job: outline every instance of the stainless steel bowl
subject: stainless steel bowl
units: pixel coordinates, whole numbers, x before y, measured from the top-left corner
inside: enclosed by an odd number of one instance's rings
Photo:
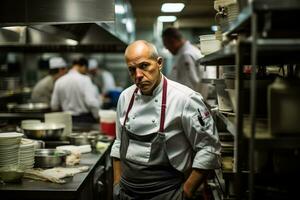
[[[65,125],[61,123],[38,123],[34,124],[25,124],[22,128],[24,132],[25,135],[29,138],[33,139],[50,140],[58,140],[61,138]]]
[[[90,144],[92,147],[96,144],[94,144],[97,140],[98,136],[99,138],[99,134],[97,131],[96,133],[90,132],[85,132],[81,133],[72,133],[68,136],[70,143],[70,144],[75,145],[85,145]]]
[[[70,152],[65,150],[47,149],[37,149],[35,152],[35,167],[45,168],[49,168],[59,166],[65,165],[66,158],[69,154],[70,156]]]

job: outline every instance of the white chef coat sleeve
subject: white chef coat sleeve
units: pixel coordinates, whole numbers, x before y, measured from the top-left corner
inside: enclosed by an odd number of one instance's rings
[[[184,67],[186,70],[186,72],[184,72],[189,74],[189,76],[188,76],[193,84],[193,85],[197,85],[198,84],[200,80],[199,75],[199,70],[197,70],[197,67],[196,62],[192,57],[191,55],[187,54],[183,54],[182,60]]]
[[[220,153],[221,147],[217,131],[212,117],[210,113],[204,103],[200,94],[198,93],[193,93],[187,100],[184,107],[182,121],[184,131],[195,153],[192,166],[193,168],[204,169],[215,169],[220,167]]]
[[[119,98],[117,106],[116,127],[116,138],[113,145],[112,145],[110,157],[120,158],[120,151],[121,137],[122,125],[120,120],[123,119],[124,119],[125,111],[124,106],[123,106],[125,101],[125,97],[124,97],[123,93],[122,93]]]
[[[60,108],[59,93],[59,88],[58,84],[54,84],[54,88],[52,94],[51,101],[50,105],[51,103],[51,110],[56,111],[58,111]]]
[[[84,92],[83,90],[85,102],[90,111],[96,119],[99,118],[98,113],[98,112],[100,108],[100,103],[98,99],[95,94],[95,87],[92,82],[90,78],[88,77],[86,77],[86,80],[84,84],[85,84],[83,88],[84,88]]]

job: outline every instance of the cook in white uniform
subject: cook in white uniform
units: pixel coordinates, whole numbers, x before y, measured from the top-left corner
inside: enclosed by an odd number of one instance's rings
[[[68,111],[72,113],[72,117],[74,122],[97,122],[99,117],[98,114],[101,104],[100,100],[99,95],[100,94],[96,95],[97,90],[95,85],[92,82],[89,76],[86,75],[88,71],[88,61],[84,58],[78,58],[80,59],[74,60],[72,69],[65,76],[58,80],[55,84],[51,102],[51,106],[52,110],[57,111],[57,110]]]
[[[193,90],[197,90],[198,85],[200,81],[202,73],[196,61],[202,57],[203,57],[199,49],[194,46],[187,40],[183,36],[176,28],[171,27],[164,30],[162,36],[163,42],[165,47],[175,56],[174,59],[173,67],[169,76],[169,78],[175,81],[185,85],[193,89]]]
[[[112,74],[108,71],[104,69],[98,68],[98,62],[96,59],[92,58],[93,59],[89,59],[89,73],[92,80],[94,84],[98,87],[99,91],[103,94],[105,94],[109,91],[116,89],[115,79],[114,78]]]
[[[51,99],[52,94],[54,86],[54,82],[57,80],[67,72],[67,64],[63,58],[59,57],[52,57],[49,61],[49,75],[48,75],[39,81],[34,87],[32,91],[31,97],[31,101],[34,102],[41,102],[46,103],[50,105]]]
[[[185,86],[170,80],[163,76],[160,71],[162,67],[162,58],[158,56],[156,48],[150,43],[140,40],[129,45],[126,50],[125,57],[131,77],[136,84],[123,91],[119,99],[117,110],[116,139],[112,147],[111,154],[114,166],[114,199],[145,199],[160,200],[164,199],[173,200],[182,199],[186,197],[191,197],[193,193],[206,177],[208,170],[220,167],[220,145],[217,132],[211,115],[203,102],[200,94]]]

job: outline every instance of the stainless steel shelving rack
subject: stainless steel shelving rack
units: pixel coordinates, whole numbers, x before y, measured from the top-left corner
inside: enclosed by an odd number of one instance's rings
[[[257,121],[256,108],[257,104],[256,99],[256,91],[257,87],[256,78],[256,73],[251,74],[250,97],[250,113],[248,117],[250,121],[250,132],[245,133],[244,128],[245,113],[243,109],[244,105],[242,92],[244,87],[243,69],[244,65],[251,65],[254,73],[258,66],[279,65],[292,65],[300,63],[300,27],[296,22],[300,16],[300,1],[296,0],[252,0],[254,1],[241,11],[236,21],[232,23],[226,32],[228,37],[237,39],[236,45],[227,46],[216,52],[208,55],[198,61],[203,65],[215,65],[219,66],[236,65],[236,94],[237,109],[234,123],[227,119],[225,114],[219,113],[217,114],[224,122],[227,128],[234,136],[234,155],[235,163],[233,173],[235,177],[235,187],[236,199],[260,199],[261,197],[257,195],[257,186],[255,180],[261,178],[258,176],[264,176],[271,179],[274,174],[256,174],[255,167],[254,152],[258,150],[289,149],[295,149],[300,148],[300,137],[296,138],[281,137],[279,138],[269,135],[267,129],[258,134],[259,130],[256,129]],[[285,199],[284,196],[280,196],[274,199]],[[272,199],[272,197],[264,197],[264,199]],[[245,180],[245,173],[248,180]],[[286,198],[291,199],[292,195]],[[272,179],[276,181],[276,177]],[[282,182],[282,179],[277,180]]]

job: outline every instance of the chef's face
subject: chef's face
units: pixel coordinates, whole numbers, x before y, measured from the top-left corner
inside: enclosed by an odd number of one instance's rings
[[[160,82],[161,77],[160,72],[160,70],[162,66],[162,58],[160,57],[156,58],[152,58],[151,56],[151,52],[147,46],[143,47],[139,46],[132,50],[129,50],[126,54],[126,61],[129,71],[129,73],[132,79],[144,95],[152,95],[153,91]]]
[[[176,55],[178,50],[177,43],[177,41],[175,39],[167,37],[164,37],[163,39],[163,43],[165,47],[166,48],[174,55]]]

